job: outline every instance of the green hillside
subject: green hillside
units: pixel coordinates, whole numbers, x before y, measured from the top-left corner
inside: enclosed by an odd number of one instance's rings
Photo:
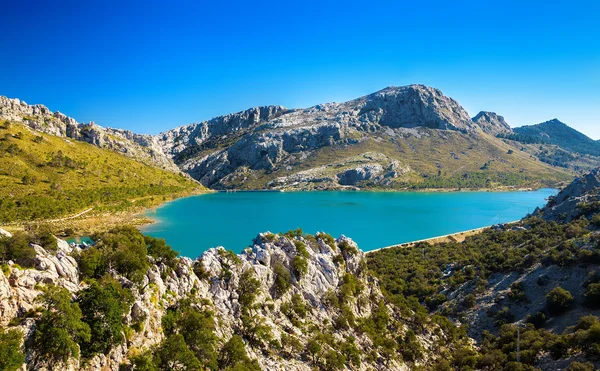
[[[590,138],[556,119],[555,119],[536,125],[519,127],[514,129],[515,134],[510,138],[525,143],[530,143],[553,144],[575,153],[585,155],[600,156],[600,143]]]
[[[141,163],[112,151],[101,149],[90,144],[35,132],[21,124],[6,121],[0,127],[0,222],[25,221],[53,218],[78,213],[92,207],[96,210],[125,210],[146,205],[150,205],[178,194],[188,193],[205,188],[181,175],[158,169]]]

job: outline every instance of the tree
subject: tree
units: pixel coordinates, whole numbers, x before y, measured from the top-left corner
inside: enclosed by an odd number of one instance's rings
[[[546,295],[546,303],[548,311],[553,314],[559,314],[564,312],[570,308],[574,302],[574,299],[570,292],[560,287],[557,287],[552,290]]]
[[[152,353],[150,351],[146,351],[142,353],[131,357],[131,364],[133,370],[138,371],[158,371],[158,369],[154,362]]]
[[[591,283],[586,287],[584,299],[586,305],[592,307],[596,307],[600,306],[600,283]]]
[[[84,357],[90,357],[97,353],[102,353],[107,354],[113,346],[123,341],[124,321],[124,316],[128,313],[133,300],[133,296],[130,290],[122,288],[119,282],[109,277],[103,279],[102,284],[96,281],[92,281],[88,287],[81,292],[77,301],[82,311],[82,319],[91,328],[91,341],[84,342],[81,346]]]
[[[223,347],[219,357],[219,369],[242,371],[240,370],[255,371],[259,371],[260,367],[255,360],[250,360],[246,352],[244,343],[241,337],[237,335],[233,335]]]
[[[31,243],[37,244],[42,247],[46,250],[52,253],[56,253],[58,247],[57,240],[52,233],[50,226],[47,224],[43,224],[39,223],[28,226],[27,231],[29,234]]]
[[[160,238],[154,238],[149,236],[145,236],[144,238],[147,245],[148,254],[153,257],[158,261],[172,268],[176,265],[176,259],[179,253],[171,248],[171,246],[167,245],[165,240]]]
[[[277,261],[273,266],[274,278],[274,289],[275,295],[279,297],[283,295],[291,286],[290,279],[291,281],[291,276],[290,272],[281,262]]]
[[[144,236],[134,226],[125,226],[116,228],[104,233],[95,235],[91,238],[97,242],[95,246],[82,251],[77,258],[78,262],[82,265],[82,274],[84,278],[101,278],[108,270],[113,269],[118,273],[135,282],[140,282],[146,273],[149,266],[148,257],[148,251]]]
[[[306,346],[306,351],[307,349],[308,355],[309,353],[314,364],[317,362],[321,352],[322,348],[321,344],[320,343],[317,338],[314,338],[309,340]]]
[[[18,232],[9,238],[0,238],[0,251],[2,262],[5,262],[11,260],[24,267],[32,267],[35,261],[36,253],[35,249],[30,245],[28,236],[22,232]]]
[[[183,334],[185,342],[189,349],[193,351],[197,359],[205,366],[211,369],[217,369],[217,351],[216,353],[217,337],[215,334],[215,321],[213,312],[209,310],[203,310],[191,305],[191,303],[185,301],[177,307],[169,309],[163,319],[163,329],[168,336],[177,333]]]
[[[40,319],[37,321],[32,341],[32,349],[36,351],[38,357],[42,360],[48,360],[52,363],[58,361],[66,362],[71,357],[77,357],[79,354],[79,348],[78,343],[85,342],[89,342],[91,338],[91,332],[89,326],[82,321],[82,312],[77,303],[72,302],[70,292],[62,287],[50,286],[38,297],[44,308]]]
[[[15,371],[20,368],[25,360],[25,356],[21,350],[22,332],[16,329],[6,330],[2,327],[0,327],[0,370],[5,371]]]
[[[182,371],[201,370],[202,366],[200,362],[186,344],[183,335],[179,334],[174,334],[167,337],[155,353],[155,362],[159,369],[167,371],[174,370]]]
[[[252,270],[248,269],[241,274],[237,291],[238,293],[238,301],[243,311],[248,310],[254,303],[255,299],[259,292],[261,284],[259,280],[255,278]]]

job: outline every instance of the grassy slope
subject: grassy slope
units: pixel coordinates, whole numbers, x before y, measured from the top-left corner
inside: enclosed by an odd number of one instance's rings
[[[121,210],[130,209],[134,201],[139,205],[148,205],[161,200],[171,198],[175,194],[190,193],[204,188],[181,175],[161,170],[141,163],[112,151],[101,149],[90,144],[34,132],[21,124],[13,123],[8,127],[0,126],[0,222],[19,221],[54,218],[79,212],[93,206],[97,210]],[[63,160],[52,166],[49,161],[60,152],[74,161]]]
[[[279,177],[329,164],[342,163],[366,152],[381,153],[410,167],[412,171],[397,179],[392,188],[452,188],[457,187],[470,188],[470,184],[477,188],[507,186],[535,187],[540,186],[555,186],[562,182],[571,181],[574,175],[572,171],[546,164],[517,147],[492,136],[483,134],[479,137],[468,136],[457,132],[428,130],[428,134],[419,138],[412,136],[405,138],[374,135],[358,144],[320,148],[305,160],[292,164],[291,172],[284,166],[270,173],[259,171],[245,183],[235,185],[244,188],[262,188],[271,180]],[[341,169],[337,166],[331,166],[331,175],[335,175]],[[464,177],[467,173],[471,178],[470,182]],[[488,162],[487,168],[481,169]],[[438,178],[438,168],[441,174]]]

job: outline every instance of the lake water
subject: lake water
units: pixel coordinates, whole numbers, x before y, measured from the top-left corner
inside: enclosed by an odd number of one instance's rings
[[[342,234],[354,239],[362,250],[367,251],[396,244],[434,237],[490,225],[518,220],[545,203],[545,199],[558,192],[552,188],[525,192],[456,192],[452,193],[430,192],[253,192],[215,193],[178,199],[145,214],[158,222],[144,227],[141,231],[152,236],[165,238],[171,246],[185,256],[195,258],[210,247],[223,246],[238,253],[251,244],[254,237],[261,231],[282,232],[301,227],[307,234],[322,231],[332,234],[336,238]]]

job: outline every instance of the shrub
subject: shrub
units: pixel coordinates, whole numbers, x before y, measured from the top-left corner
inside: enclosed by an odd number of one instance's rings
[[[571,363],[567,369],[567,371],[594,371],[594,366],[592,363],[586,362],[588,363],[583,363],[576,361]]]
[[[38,245],[42,247],[46,250],[52,253],[56,253],[58,246],[57,241],[53,234],[49,225],[45,224],[35,224],[28,226],[27,231],[30,238],[30,242]]]
[[[199,370],[203,368],[200,362],[186,344],[182,334],[172,334],[165,339],[157,350],[154,356],[154,361],[160,370]]]
[[[357,248],[346,241],[343,241],[338,244],[338,246],[344,255],[352,256],[358,254],[358,250]]]
[[[294,274],[297,278],[298,280],[304,276],[307,273],[308,269],[308,263],[307,259],[299,255],[297,255],[293,258],[292,263],[292,270]]]
[[[254,303],[255,299],[259,292],[261,285],[259,280],[255,278],[252,270],[248,269],[241,274],[237,291],[238,295],[238,301],[243,311],[250,309]]]
[[[179,253],[171,248],[171,246],[167,245],[165,239],[159,238],[155,238],[148,236],[144,236],[144,239],[147,246],[148,254],[153,257],[159,262],[164,264],[172,268],[174,268],[176,264],[176,259]]]
[[[21,343],[23,335],[20,330],[13,329],[7,330],[0,326],[0,370],[7,371],[16,371],[21,367],[25,360],[25,356],[21,350]]]
[[[222,349],[219,356],[219,369],[231,370],[260,371],[260,367],[256,361],[249,358],[246,352],[244,343],[241,337],[237,335],[233,335],[225,344]]]
[[[470,308],[474,307],[476,303],[476,299],[475,295],[471,294],[469,294],[463,299],[462,304],[465,308]]]
[[[525,293],[525,285],[521,282],[516,282],[511,285],[510,290],[508,294],[508,296],[512,301],[517,302],[525,302],[528,300],[527,297]]]
[[[557,287],[552,290],[546,295],[546,306],[548,310],[551,314],[559,314],[564,312],[570,308],[574,304],[574,299],[570,292],[560,287]]]
[[[600,305],[600,283],[591,283],[586,287],[584,299],[585,300],[585,304],[590,307],[599,307]]]
[[[543,312],[539,311],[532,315],[528,315],[526,322],[533,324],[533,326],[537,329],[542,328],[545,324],[548,318],[546,314]]]
[[[277,297],[282,296],[291,286],[290,279],[291,281],[291,276],[290,272],[281,262],[277,261],[273,266],[274,278],[274,292]]]
[[[58,287],[52,286],[45,290],[43,294],[39,296],[37,300],[41,302],[44,307],[42,314],[36,324],[35,331],[32,338],[32,348],[43,360],[49,360],[53,362],[60,361],[66,362],[71,357],[77,357],[79,354],[79,348],[78,343],[87,342],[91,341],[91,333],[90,328],[86,323],[82,321],[82,312],[78,304],[71,301],[71,295],[66,289]]]
[[[24,232],[17,232],[10,238],[4,238],[0,237],[0,253],[3,264],[9,260],[12,260],[19,265],[25,267],[33,267],[35,262],[36,252],[34,248],[29,243],[29,238]]]
[[[148,257],[148,251],[145,239],[142,233],[132,226],[124,226],[115,228],[105,233],[95,235],[91,238],[98,243],[94,246],[84,250],[76,257],[81,267],[81,273],[84,278],[94,278],[99,279],[105,274],[110,267],[118,273],[135,282],[140,282],[146,273],[149,266]]]
[[[331,235],[324,233],[321,232],[321,233],[316,234],[315,237],[322,240],[323,241],[333,249],[335,249],[335,240]]]
[[[91,328],[91,341],[80,344],[84,357],[90,357],[97,353],[102,353],[107,354],[113,346],[120,343],[124,340],[123,337],[125,315],[129,312],[129,308],[133,302],[133,296],[129,289],[123,289],[118,281],[108,277],[103,280],[102,284],[96,281],[92,281],[88,287],[80,293],[77,301],[82,311],[82,320]]]

